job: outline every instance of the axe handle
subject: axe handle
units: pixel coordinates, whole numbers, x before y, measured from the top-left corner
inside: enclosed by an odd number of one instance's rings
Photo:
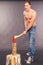
[[[25,31],[20,34],[13,37],[18,38],[25,34]]]

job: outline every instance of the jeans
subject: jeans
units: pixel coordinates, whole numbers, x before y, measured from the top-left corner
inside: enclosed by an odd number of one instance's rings
[[[27,32],[28,34],[28,35],[30,46],[30,55],[31,57],[34,56],[35,52],[35,42],[36,30],[36,26],[34,26]]]

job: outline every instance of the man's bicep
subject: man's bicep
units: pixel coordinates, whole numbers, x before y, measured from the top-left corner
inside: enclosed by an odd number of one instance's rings
[[[36,12],[34,12],[32,19],[33,22],[35,22],[36,18]]]

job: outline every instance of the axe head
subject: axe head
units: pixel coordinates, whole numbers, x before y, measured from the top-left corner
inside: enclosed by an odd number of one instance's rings
[[[12,42],[15,43],[16,41],[16,39],[13,35],[12,37]]]

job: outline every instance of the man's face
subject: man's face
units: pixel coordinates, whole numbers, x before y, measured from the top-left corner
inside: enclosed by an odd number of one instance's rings
[[[30,10],[31,5],[27,2],[26,1],[24,8],[25,6],[25,10],[28,11]]]

